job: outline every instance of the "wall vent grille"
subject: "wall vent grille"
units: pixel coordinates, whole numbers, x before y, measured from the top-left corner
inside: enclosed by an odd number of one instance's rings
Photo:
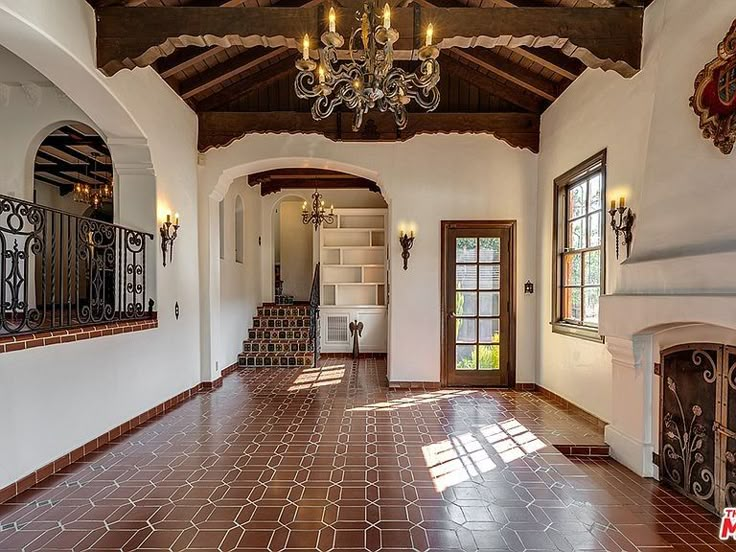
[[[348,342],[348,315],[327,315],[327,332],[326,341],[332,343],[344,343]]]

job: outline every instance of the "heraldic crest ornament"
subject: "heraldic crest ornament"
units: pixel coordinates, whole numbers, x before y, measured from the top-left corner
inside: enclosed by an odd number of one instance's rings
[[[690,99],[690,105],[699,117],[701,129],[704,137],[713,141],[716,147],[726,154],[730,154],[736,141],[736,21],[734,21],[727,35],[718,47],[717,57],[708,63],[698,75],[695,81],[695,93]]]

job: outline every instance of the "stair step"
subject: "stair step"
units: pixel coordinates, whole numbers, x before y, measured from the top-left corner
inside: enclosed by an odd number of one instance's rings
[[[253,328],[249,330],[248,337],[249,340],[293,340],[310,339],[310,328]]]
[[[266,305],[258,307],[257,317],[268,317],[285,318],[297,316],[298,317],[309,317],[310,312],[309,306],[302,305],[286,306],[264,306]]]
[[[292,353],[309,353],[313,351],[313,345],[311,340],[299,340],[248,340],[243,343],[243,354]]]
[[[312,366],[314,362],[314,355],[311,353],[300,353],[296,354],[292,353],[284,354],[273,353],[261,354],[247,354],[243,353],[238,356],[238,365],[241,367],[299,367]]]
[[[304,317],[279,318],[255,317],[253,321],[253,328],[272,328],[276,329],[283,328],[309,328],[311,324],[310,317]]]

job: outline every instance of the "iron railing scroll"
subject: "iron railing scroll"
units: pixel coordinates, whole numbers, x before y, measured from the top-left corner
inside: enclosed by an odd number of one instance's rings
[[[0,246],[2,255],[0,265],[0,335],[18,335],[153,317],[153,301],[149,296],[147,286],[146,241],[154,238],[152,234],[68,213],[0,194]]]
[[[309,304],[310,310],[310,340],[312,344],[312,349],[314,353],[314,366],[316,367],[319,360],[320,352],[319,314],[320,298],[320,263],[317,263],[315,269],[313,278]]]

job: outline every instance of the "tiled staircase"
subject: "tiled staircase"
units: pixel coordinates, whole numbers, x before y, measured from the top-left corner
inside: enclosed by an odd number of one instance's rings
[[[271,303],[260,306],[247,339],[243,344],[243,351],[238,358],[238,366],[243,367],[297,367],[312,366],[314,362],[314,349],[310,337],[310,309],[308,304],[279,305]]]

